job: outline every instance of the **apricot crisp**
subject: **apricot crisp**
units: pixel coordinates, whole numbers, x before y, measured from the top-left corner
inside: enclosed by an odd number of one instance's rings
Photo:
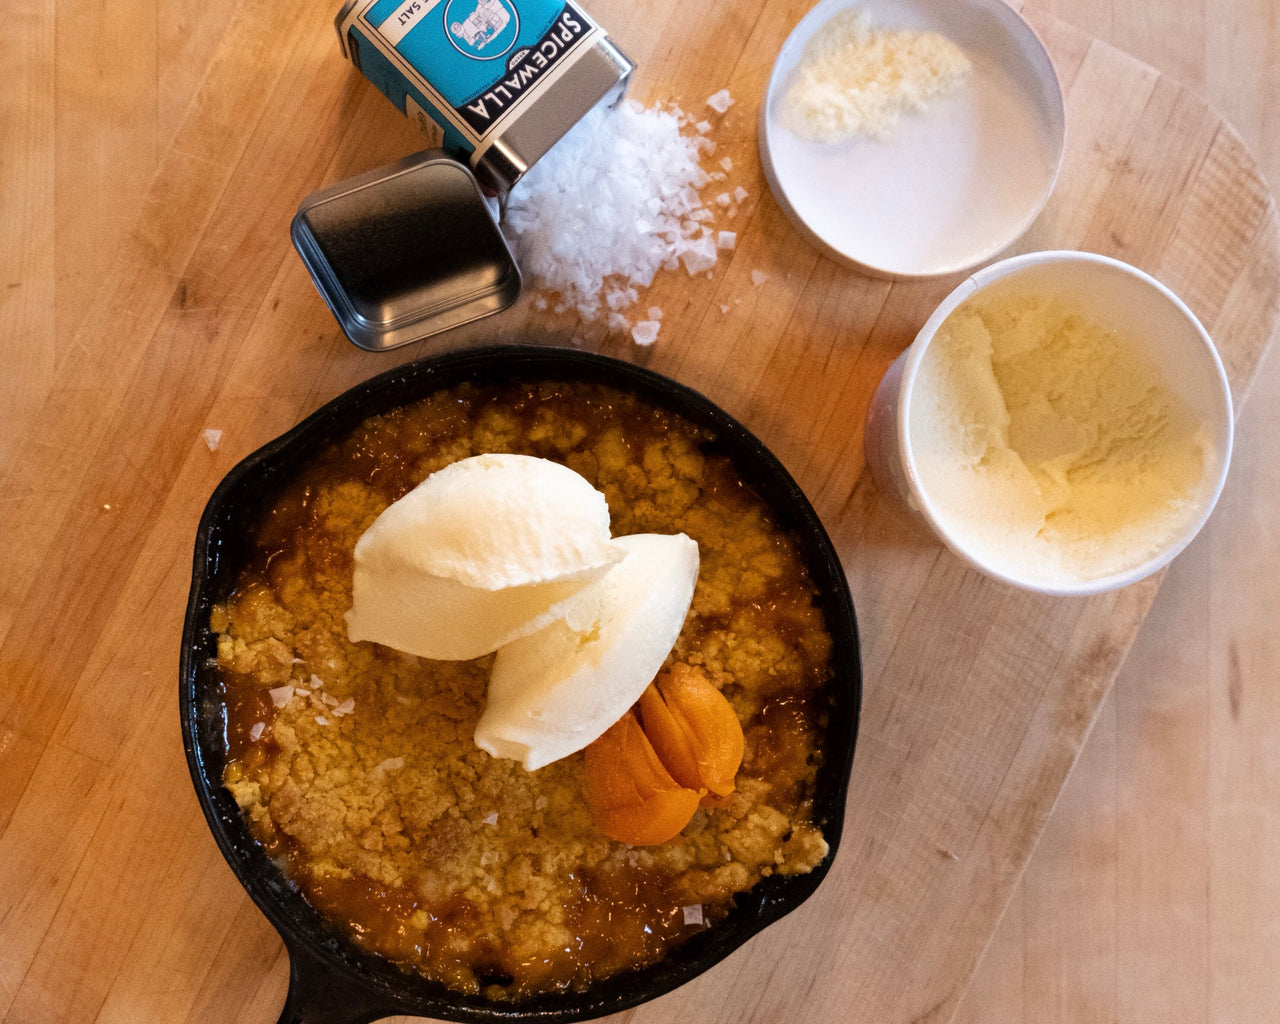
[[[700,803],[710,806],[733,791],[744,748],[743,732],[733,707],[699,669],[679,663],[650,684],[635,707],[584,751],[588,801],[598,828],[609,838],[635,845],[662,844],[677,835],[689,821]]]

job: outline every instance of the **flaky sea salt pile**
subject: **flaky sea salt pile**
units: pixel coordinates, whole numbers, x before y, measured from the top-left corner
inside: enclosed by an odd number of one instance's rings
[[[700,190],[713,181],[722,181],[728,168],[707,173],[699,159],[715,151],[708,121],[696,122],[676,106],[646,108],[632,100],[613,108],[601,107],[590,112],[527,173],[511,193],[503,225],[527,282],[544,293],[536,302],[560,312],[575,310],[585,322],[606,318],[611,330],[629,330],[638,344],[651,344],[657,335],[659,317],[652,315],[633,324],[624,314],[660,269],[683,269],[692,276],[714,268],[720,252],[732,247],[732,234],[714,230],[714,212],[701,201]]]

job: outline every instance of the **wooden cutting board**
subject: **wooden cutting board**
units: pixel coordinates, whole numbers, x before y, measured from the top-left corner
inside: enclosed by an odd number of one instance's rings
[[[631,95],[647,103],[670,100],[703,117],[705,97],[727,87],[737,101],[712,134],[750,196],[731,225],[739,246],[709,279],[664,275],[641,303],[664,308],[662,336],[651,350],[520,306],[473,328],[387,355],[361,353],[343,339],[288,243],[288,219],[307,192],[416,150],[421,139],[339,56],[327,8],[288,0],[239,4],[115,263],[22,446],[9,446],[0,524],[0,946],[0,1020],[274,1021],[284,997],[281,945],[224,865],[198,811],[183,762],[176,706],[177,653],[196,519],[218,479],[239,459],[348,386],[413,357],[506,337],[574,344],[635,360],[699,389],[751,427],[791,469],[829,527],[850,578],[863,638],[865,708],[840,856],[817,896],[704,976],[622,1019],[937,1021],[948,1019],[1159,584],[1158,578],[1097,599],[1033,598],[977,576],[883,505],[862,464],[861,419],[878,378],[956,279],[908,284],[866,279],[823,258],[796,235],[767,192],[756,156],[755,113],[775,52],[809,4],[789,1],[711,5],[596,0],[589,6],[640,68]],[[1155,274],[1189,302],[1216,340],[1240,401],[1278,318],[1280,257],[1275,208],[1241,140],[1193,94],[1139,62],[1048,17],[1036,18],[1068,95],[1068,148],[1055,197],[1016,250],[1069,247],[1113,254]],[[206,427],[224,432],[215,451],[200,436]]]

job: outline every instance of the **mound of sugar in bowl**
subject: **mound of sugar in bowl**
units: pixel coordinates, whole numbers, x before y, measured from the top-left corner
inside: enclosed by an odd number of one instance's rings
[[[511,192],[503,223],[522,272],[533,287],[550,294],[557,312],[575,310],[585,322],[608,317],[611,328],[630,326],[621,313],[640,298],[637,289],[649,286],[660,269],[684,268],[690,275],[711,270],[719,259],[712,212],[703,203],[698,190],[724,174],[707,174],[700,165],[700,155],[714,150],[706,122],[696,125],[679,107],[648,108],[628,99],[615,107],[594,108],[531,169]]]

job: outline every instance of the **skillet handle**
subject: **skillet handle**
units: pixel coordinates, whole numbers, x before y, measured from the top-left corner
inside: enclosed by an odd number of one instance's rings
[[[290,959],[290,976],[287,997],[277,1024],[366,1024],[400,1012],[400,1008],[387,1003],[337,965],[327,964],[303,946],[286,941]]]

